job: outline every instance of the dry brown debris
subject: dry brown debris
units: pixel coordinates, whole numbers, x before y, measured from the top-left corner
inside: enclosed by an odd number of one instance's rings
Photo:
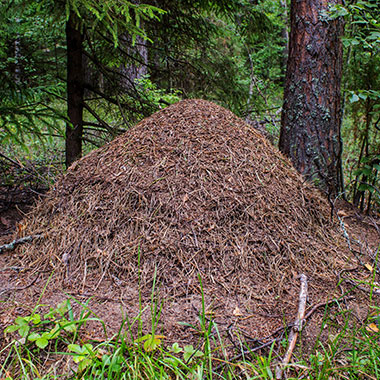
[[[242,327],[253,335],[258,330],[263,336],[263,322],[269,315],[278,317],[276,324],[281,326],[283,313],[294,316],[298,297],[298,275],[304,273],[309,277],[311,303],[325,299],[336,287],[336,273],[343,264],[345,244],[330,219],[330,207],[324,198],[295,171],[287,159],[262,136],[231,112],[213,103],[201,100],[184,100],[154,114],[111,143],[93,152],[74,164],[25,221],[25,234],[47,233],[47,238],[19,249],[23,264],[29,266],[31,272],[55,270],[54,279],[49,286],[54,289],[75,289],[76,293],[97,294],[124,301],[130,310],[137,310],[138,274],[140,270],[140,289],[144,302],[149,302],[155,270],[162,297],[166,299],[162,319],[168,328],[178,321],[186,321],[199,310],[200,289],[198,273],[202,279],[208,311],[223,322],[239,319]]]

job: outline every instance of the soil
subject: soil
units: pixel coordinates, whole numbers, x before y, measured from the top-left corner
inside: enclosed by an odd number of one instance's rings
[[[147,332],[151,327],[150,308],[152,296],[164,301],[158,331],[165,333],[165,344],[197,342],[200,336],[196,329],[202,309],[202,293],[205,298],[206,316],[215,320],[222,335],[236,344],[231,335],[238,333],[250,342],[261,343],[278,328],[294,320],[298,304],[299,274],[304,272],[308,275],[310,291],[308,309],[346,291],[350,284],[336,285],[343,271],[359,267],[352,275],[363,277],[369,276],[362,264],[373,264],[380,239],[379,218],[362,215],[347,202],[336,201],[331,221],[331,209],[326,199],[295,172],[288,161],[259,134],[253,131],[229,111],[208,102],[194,100],[179,103],[164,110],[143,121],[129,133],[87,156],[71,167],[68,172],[23,220],[13,235],[9,235],[23,216],[28,204],[18,208],[10,208],[1,217],[0,233],[3,241],[30,234],[44,233],[47,237],[32,244],[0,255],[0,308],[0,329],[12,322],[16,316],[25,314],[39,302],[54,306],[70,295],[80,302],[90,301],[90,308],[105,321],[111,331],[116,331],[121,321],[121,309],[133,319],[140,313],[139,296],[145,310],[142,317]],[[304,343],[310,347],[318,334],[324,307],[311,316],[303,334]],[[368,294],[357,290],[357,299],[346,302],[363,322],[368,312]],[[88,327],[88,337],[101,339],[102,329],[98,323]],[[152,295],[154,283],[159,284]]]

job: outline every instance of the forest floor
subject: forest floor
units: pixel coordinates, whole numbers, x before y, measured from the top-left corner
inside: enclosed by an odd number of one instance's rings
[[[378,249],[380,242],[380,219],[379,215],[375,215],[369,216],[362,213],[354,205],[342,200],[337,202],[335,206],[337,213],[344,222],[344,227],[351,241],[359,241],[363,244],[358,250],[366,250],[373,253]],[[38,197],[35,190],[14,188],[15,189],[3,188],[1,193],[3,201],[0,222],[0,245],[8,243],[12,241],[19,224],[23,219],[26,213],[32,209]],[[302,339],[302,352],[309,352],[315,343],[315,339],[320,333],[320,329],[323,317],[323,308],[318,312],[309,320]],[[15,286],[12,274],[15,271],[8,267],[14,251],[8,251],[0,255],[0,301],[3,290],[18,288],[19,284]],[[348,305],[353,308],[354,315],[359,324],[363,324],[368,316],[368,309],[365,301],[361,308],[359,301],[364,294],[359,291],[353,293],[358,299]],[[116,328],[120,322],[120,311],[117,307],[115,313],[115,304],[111,302],[109,305],[103,304],[106,309],[105,313],[108,314],[107,325]],[[17,315],[25,313],[27,309],[22,306],[13,310],[10,314],[0,314],[0,331],[13,322]],[[92,338],[100,333],[98,328],[88,333]],[[56,303],[61,302],[61,297],[57,297]],[[172,343],[180,341],[177,337]],[[182,343],[187,343],[186,336]],[[8,201],[4,202],[5,197]]]
[[[33,207],[38,198],[39,190],[25,188],[21,189],[17,186],[13,188],[7,187],[0,188],[0,200],[2,208],[0,218],[0,245],[10,243],[14,238],[17,229],[25,216]],[[338,200],[335,205],[335,210],[340,217],[344,222],[344,227],[351,241],[360,241],[362,245],[357,248],[361,251],[366,250],[370,252],[375,253],[379,246],[380,242],[380,215],[366,215],[350,203],[342,200]],[[0,254],[0,296],[3,290],[17,288],[14,283],[12,274],[14,270],[10,268],[8,264],[15,253],[11,250]],[[319,331],[323,315],[323,309],[315,315],[308,325],[308,333],[304,335],[304,340],[303,345],[305,349],[311,348],[315,342],[315,338]],[[3,330],[7,325],[11,324],[17,315],[15,313],[26,313],[22,307],[14,310],[10,315],[2,314],[0,320],[0,330]],[[109,309],[107,324],[116,327],[120,322],[120,317],[119,312],[114,312],[112,303]],[[354,307],[354,313],[358,321],[364,321],[367,316],[367,307],[361,308],[355,302],[350,305]],[[356,295],[360,298],[362,295],[359,291]],[[62,299],[57,298],[57,303]],[[42,193],[46,190],[40,189]]]
[[[282,329],[278,342],[283,339],[284,326],[294,323],[299,297],[299,275],[306,272],[309,281],[308,320],[302,335],[302,351],[307,352],[326,331],[320,332],[326,304],[338,298],[332,307],[350,310],[359,326],[366,326],[371,306],[377,305],[380,292],[374,283],[380,237],[380,217],[364,215],[346,201],[336,201],[333,211],[322,194],[298,174],[287,159],[259,134],[230,112],[209,102],[192,100],[178,103],[144,120],[131,131],[75,163],[36,207],[32,208],[38,190],[26,187],[1,189],[0,244],[9,243],[16,237],[43,233],[44,237],[25,247],[0,254],[0,332],[19,316],[26,316],[39,303],[55,306],[70,296],[79,301],[75,306],[88,301],[90,309],[99,315],[113,333],[118,330],[124,313],[133,318],[144,309],[143,321],[145,333],[151,332],[152,318],[160,314],[157,331],[165,336],[165,344],[198,344],[200,313],[214,321],[233,347],[238,347],[241,335],[249,343],[267,342],[267,337]],[[88,339],[102,339],[102,326],[86,325]],[[163,302],[162,313],[151,313],[155,297]]]

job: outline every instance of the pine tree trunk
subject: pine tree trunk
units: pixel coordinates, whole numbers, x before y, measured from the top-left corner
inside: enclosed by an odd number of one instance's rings
[[[340,128],[341,124],[341,102],[340,89],[342,70],[342,46],[340,38],[343,32],[343,22],[341,18],[330,20],[327,14],[329,3],[342,3],[342,0],[329,1],[325,0],[291,0],[291,28],[286,78],[279,147],[282,152],[289,156],[297,170],[314,182],[331,195],[336,195],[342,187],[340,172],[341,146]]]
[[[132,47],[132,38],[129,36],[123,35],[125,36],[121,36],[120,41],[124,48],[129,54],[130,56],[134,56],[137,58],[137,62],[130,63],[125,65],[121,65],[119,69],[123,76],[121,77],[120,82],[121,87],[127,91],[134,87],[136,79],[141,79],[144,75],[148,74],[148,49],[147,42],[140,36],[136,36],[136,45]]]
[[[67,97],[68,117],[69,121],[66,125],[66,166],[68,167],[76,160],[81,157],[82,151],[83,117],[84,85],[84,72],[82,59],[83,49],[83,35],[80,29],[79,21],[74,14],[71,14],[66,24],[67,58]]]
[[[289,48],[289,34],[287,24],[288,26],[288,11],[287,0],[280,0],[281,5],[283,9],[282,13],[282,17],[284,24],[284,26],[282,30],[281,29],[281,33],[284,43],[284,48],[282,54],[282,58],[281,73],[284,78],[285,76],[285,72],[288,58]]]

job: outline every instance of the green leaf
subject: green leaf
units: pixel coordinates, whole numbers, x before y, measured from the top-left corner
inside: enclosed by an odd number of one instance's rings
[[[363,183],[359,185],[358,190],[359,191],[366,191],[372,189],[370,188],[372,187],[367,184]]]
[[[85,357],[79,362],[78,369],[79,372],[83,372],[88,366],[92,364],[92,359],[87,357]]]
[[[31,341],[35,341],[41,337],[41,335],[35,332],[33,332],[28,336],[28,340]]]
[[[177,354],[183,351],[182,349],[177,342],[176,343],[172,343],[174,344],[169,348],[169,351],[174,352],[172,353]]]
[[[69,344],[68,346],[68,350],[75,353],[81,354],[83,352],[81,346],[77,344]]]
[[[30,322],[31,322],[36,325],[40,323],[41,322],[41,318],[40,314],[34,314],[32,315],[24,318],[24,319],[27,323]]]
[[[28,319],[27,321],[25,317],[18,317],[15,319],[15,323],[20,326],[25,325],[29,324],[28,323]]]
[[[48,345],[49,341],[49,340],[42,336],[43,337],[41,337],[35,341],[36,345],[41,349],[45,348]]]
[[[367,166],[366,164],[366,167],[362,168],[362,172],[364,175],[369,177],[370,175],[371,177],[372,172],[372,168]]]
[[[184,348],[184,352],[183,356],[185,361],[188,361],[192,356],[192,358],[199,357],[203,356],[203,352],[199,350],[195,350],[193,346],[191,345],[186,345]]]
[[[157,347],[160,346],[161,342],[161,340],[163,337],[164,336],[156,335],[149,335],[149,338],[145,341],[144,345],[144,349],[146,352],[150,352],[156,350]]]
[[[359,99],[358,95],[357,95],[354,93],[353,93],[349,100],[351,104],[352,103],[357,102]]]
[[[93,346],[90,344],[85,344],[82,346],[81,346],[77,344],[69,344],[68,347],[69,351],[82,355],[85,355],[94,354],[93,350]]]
[[[356,40],[358,39],[353,38],[349,40],[350,44],[351,45],[355,46],[360,44],[360,41]]]
[[[20,325],[11,325],[7,327],[4,331],[4,333],[11,333],[17,331],[20,327]]]
[[[72,357],[72,358],[75,363],[79,363],[85,359],[86,357],[87,356],[79,355],[79,354]]]
[[[380,32],[372,32],[368,37],[369,40],[375,40],[380,39]]]
[[[70,322],[66,323],[61,323],[60,326],[66,331],[71,333],[75,333],[77,329],[76,325],[74,323]]]
[[[22,337],[26,337],[28,335],[30,328],[28,325],[22,325],[24,326],[20,326],[19,331],[18,331],[20,336]]]

